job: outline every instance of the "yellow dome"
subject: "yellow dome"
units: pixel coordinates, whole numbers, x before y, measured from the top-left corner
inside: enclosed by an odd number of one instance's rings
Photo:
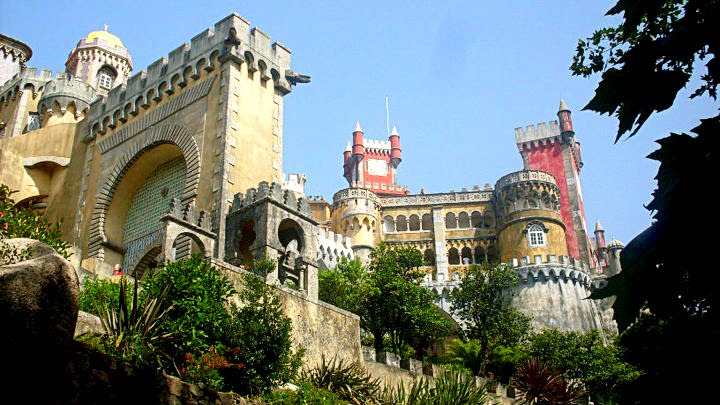
[[[88,34],[85,40],[87,42],[93,42],[97,38],[98,38],[108,43],[112,47],[118,48],[116,47],[124,48],[122,41],[116,36],[108,32],[106,26],[105,30],[94,31]]]

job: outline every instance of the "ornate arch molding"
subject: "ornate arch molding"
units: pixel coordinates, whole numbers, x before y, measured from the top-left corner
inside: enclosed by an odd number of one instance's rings
[[[187,203],[193,200],[197,194],[200,172],[200,155],[198,146],[194,139],[187,129],[179,125],[150,126],[146,131],[147,135],[134,137],[137,141],[129,146],[128,150],[114,165],[113,169],[98,191],[90,225],[90,241],[88,249],[88,257],[96,257],[100,260],[104,260],[104,243],[108,242],[105,233],[105,221],[107,213],[115,192],[120,183],[131,166],[146,152],[156,146],[163,144],[174,144],[180,148],[186,164],[186,175],[185,186],[182,196],[182,202]],[[98,147],[103,153],[115,146],[116,139],[110,138],[99,143]]]

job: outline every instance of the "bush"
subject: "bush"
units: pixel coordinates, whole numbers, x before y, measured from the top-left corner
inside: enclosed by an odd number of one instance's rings
[[[322,355],[321,364],[302,374],[302,379],[310,383],[316,387],[330,391],[336,394],[339,398],[354,403],[370,404],[379,402],[380,383],[378,379],[373,379],[363,368],[359,362],[347,363],[334,357],[331,361],[327,361]]]
[[[109,309],[111,304],[119,302],[120,290],[120,283],[113,282],[107,279],[101,279],[94,275],[86,277],[83,281],[82,286],[78,296],[79,310],[99,316],[107,309]],[[124,277],[121,282],[127,283]],[[105,305],[101,305],[103,301]],[[131,294],[130,299],[133,299]]]
[[[14,193],[5,184],[0,184],[0,240],[14,238],[28,238],[40,241],[50,246],[66,259],[70,256],[67,250],[70,246],[67,242],[63,241],[58,223],[50,224],[44,217],[28,208],[21,209],[16,207],[16,203],[10,196]],[[27,258],[28,253],[10,248],[0,241],[0,264],[16,263]]]
[[[170,347],[162,348],[172,357],[165,365],[166,370],[173,370],[177,373],[180,365],[184,363],[186,354],[199,356],[209,351],[210,347],[225,343],[225,325],[230,321],[231,315],[227,307],[227,301],[235,292],[230,280],[199,255],[194,255],[187,259],[164,263],[159,270],[150,274],[143,282],[143,297],[157,297],[166,289],[165,309],[173,305],[161,327],[163,331],[174,335],[178,338],[169,343]]]
[[[278,294],[260,278],[252,274],[245,274],[244,285],[238,296],[244,305],[240,308],[234,307],[230,309],[231,316],[224,327],[224,344],[230,349],[226,355],[229,361],[234,364],[243,364],[242,368],[227,368],[220,370],[225,382],[234,389],[243,394],[255,394],[268,391],[274,387],[291,380],[296,374],[302,362],[302,351],[293,351],[291,347],[291,337],[292,325],[290,319],[285,315]]]
[[[560,373],[542,361],[536,358],[531,358],[520,364],[513,380],[511,386],[516,389],[519,396],[517,399],[519,404],[538,405],[571,404],[575,403],[585,395],[582,389],[577,385],[567,382]]]
[[[407,392],[402,382],[394,389],[388,390],[385,394],[385,402],[400,405],[453,405],[457,404],[470,405],[490,404],[490,399],[486,384],[480,387],[476,386],[475,379],[466,374],[453,371],[446,371],[436,379],[434,386],[423,378],[416,380]]]

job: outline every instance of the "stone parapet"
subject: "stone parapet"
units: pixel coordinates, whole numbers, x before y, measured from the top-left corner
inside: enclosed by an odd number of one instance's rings
[[[6,102],[10,99],[15,97],[21,92],[30,87],[33,93],[37,93],[46,83],[54,78],[67,78],[66,74],[62,72],[54,73],[50,70],[33,68],[25,68],[15,75],[0,87],[0,100],[4,100]]]
[[[557,183],[553,175],[547,172],[538,170],[524,170],[522,171],[514,172],[501,177],[496,183],[495,189],[498,190],[511,185],[523,182],[539,182],[548,183],[557,186]]]
[[[230,213],[243,209],[262,202],[269,201],[284,207],[315,224],[309,203],[305,198],[297,198],[294,192],[290,190],[283,190],[279,183],[260,182],[257,188],[249,188],[245,194],[241,193],[235,194],[231,208]]]
[[[546,123],[539,123],[536,125],[530,125],[524,128],[520,127],[515,129],[516,144],[521,151],[525,147],[535,146],[562,139],[559,125],[557,121],[555,120]]]
[[[380,198],[380,202],[383,207],[408,206],[431,206],[441,204],[445,205],[454,203],[463,204],[470,202],[488,202],[492,201],[493,194],[492,190],[485,190],[481,191],[473,191],[429,194],[425,194],[401,196],[389,196]]]
[[[214,29],[208,29],[193,37],[190,44],[185,43],[148,66],[147,70],[138,73],[129,78],[126,87],[119,86],[109,91],[107,97],[96,101],[93,105],[89,119],[88,128],[117,114],[122,114],[126,108],[135,111],[138,107],[148,105],[152,99],[158,101],[186,86],[189,80],[199,78],[202,71],[213,71],[218,60],[225,55],[240,63],[247,63],[249,72],[259,71],[262,82],[272,79],[275,86],[283,95],[291,91],[290,84],[285,76],[290,69],[290,50],[276,42],[270,43],[270,37],[255,27],[251,29],[249,23],[238,15],[234,13],[215,24]]]
[[[76,78],[64,77],[59,77],[49,81],[45,85],[43,93],[38,104],[38,111],[46,111],[51,112],[55,103],[59,105],[61,110],[65,110],[71,103],[75,105],[77,114],[84,110],[88,109],[90,104],[94,101],[97,96],[95,89],[88,84]]]

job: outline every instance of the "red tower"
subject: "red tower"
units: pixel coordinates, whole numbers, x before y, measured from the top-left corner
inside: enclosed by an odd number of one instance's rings
[[[566,241],[569,255],[576,258],[580,258],[592,268],[596,268],[596,259],[592,253],[586,224],[583,200],[579,177],[580,171],[583,165],[580,149],[580,144],[576,140],[570,111],[565,102],[561,100],[558,114],[559,122],[553,121],[523,128],[515,128],[516,142],[526,170],[541,170],[551,173],[555,178],[561,191],[560,208],[561,216],[566,228]]]
[[[369,189],[378,195],[389,195],[408,194],[407,187],[396,184],[397,174],[397,168],[402,159],[400,139],[397,129],[393,128],[392,132],[387,141],[364,139],[364,133],[358,121],[353,132],[352,145],[348,144],[344,152],[344,161],[343,165],[344,175],[350,187]]]

